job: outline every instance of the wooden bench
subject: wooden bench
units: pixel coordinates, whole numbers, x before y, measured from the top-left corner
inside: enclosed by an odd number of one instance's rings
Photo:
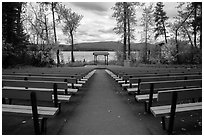
[[[169,90],[163,91],[159,91],[158,94],[158,99],[159,105],[157,106],[151,107],[150,109],[152,113],[155,117],[161,117],[162,119],[163,130],[164,128],[165,130],[165,118],[166,116],[170,116],[169,122],[168,133],[171,134],[172,134],[173,129],[174,125],[175,116],[177,113],[181,113],[188,112],[198,111],[202,110],[202,102],[199,102],[201,97],[202,97],[202,88],[190,88],[188,89]],[[197,101],[197,102],[195,101],[196,99]]]
[[[152,105],[153,101],[157,99],[158,93],[157,95],[158,91],[164,90],[179,89],[180,89],[196,87],[202,87],[202,79],[193,79],[191,80],[181,80],[165,81],[148,82],[144,82],[140,84],[140,89],[139,87],[140,92],[144,92],[142,93],[147,95],[144,95],[149,99],[144,102],[145,104],[145,110],[149,112],[150,112],[150,107],[152,107]],[[136,100],[140,100],[137,98],[141,98],[140,95],[137,95],[135,96]]]
[[[180,80],[195,79],[201,79],[202,77],[202,75],[177,75],[173,76],[162,76],[146,77],[132,78],[128,79],[130,80],[130,88],[127,88],[127,91],[130,92],[138,92],[136,93],[140,94],[140,90],[138,90],[138,88],[141,82],[161,81],[165,81]]]
[[[107,68],[105,71],[114,79],[117,81],[118,81],[123,79],[119,77],[109,70]]]
[[[54,73],[25,73],[16,72],[12,73],[2,73],[5,75],[12,75],[27,76],[45,76],[46,78],[46,76],[50,77],[48,76],[53,77],[71,77],[75,78],[80,79],[83,77],[83,74],[76,74],[78,73],[74,74],[73,73],[71,74]]]
[[[6,79],[19,80],[24,80],[39,81],[56,81],[63,82],[67,82],[67,86],[72,88],[68,89],[71,91],[73,89],[77,88],[81,88],[82,86],[82,84],[78,84],[77,81],[77,79],[76,78],[66,77],[53,77],[49,76],[51,77],[47,76],[33,76],[17,75],[2,75],[2,79]],[[73,91],[75,91],[74,89]]]
[[[68,102],[70,99],[71,95],[68,95],[67,83],[65,82],[46,81],[33,81],[17,80],[7,80],[3,79],[2,82],[2,87],[3,85],[2,89],[6,88],[9,89],[26,89],[41,90],[41,91],[43,90],[51,92],[55,92],[53,91],[57,90],[58,99],[62,101],[64,101]]]
[[[8,114],[12,115],[15,114],[26,116],[30,116],[33,118],[34,128],[35,134],[41,134],[46,133],[46,129],[47,121],[48,118],[54,118],[56,115],[60,110],[57,106],[53,107],[38,106],[37,101],[39,100],[48,101],[52,102],[52,94],[49,93],[51,92],[43,92],[29,91],[5,90],[3,88],[3,92],[2,96],[8,98],[15,98],[13,97],[20,99],[27,99],[31,100],[31,106],[27,105],[16,105],[6,104],[2,104],[2,110],[3,114]],[[41,121],[41,127],[40,124],[40,119]],[[58,103],[57,101],[56,105]]]
[[[5,73],[2,74],[7,75],[16,75],[31,76],[47,76],[51,77],[49,76],[54,77],[70,77],[74,78],[81,79],[89,73],[93,71],[93,70],[91,71],[82,71],[84,72],[77,71],[73,72],[59,73],[53,72],[55,73],[49,73],[51,72],[46,73],[42,72],[41,73],[39,72],[37,73],[35,72],[36,73],[30,72],[23,73],[21,72]]]
[[[126,82],[126,83],[121,86],[125,88],[131,87],[130,88],[135,85],[137,86],[137,84],[139,80],[140,79],[144,78],[147,77],[145,78],[152,77],[163,77],[167,76],[165,77],[169,76],[167,77],[174,76],[172,77],[177,76],[182,76],[187,75],[185,76],[194,75],[196,76],[199,75],[201,76],[201,73],[199,72],[195,72],[189,73],[189,72],[187,73],[160,73],[150,74],[146,74],[130,75],[125,75],[123,79],[126,81],[130,80],[129,81],[129,83]]]
[[[67,82],[70,83],[68,82],[72,83],[70,85],[69,83],[68,86],[72,86],[74,85],[76,87],[81,87],[83,83],[84,85],[88,79],[94,74],[95,70],[91,70],[93,71],[88,72],[73,74],[69,74],[53,73],[49,74],[51,73],[15,73],[17,72],[13,73],[3,73],[3,77],[11,77],[12,79],[12,76],[17,77],[19,77],[19,80],[21,80],[20,76],[21,77],[35,77],[37,81],[38,80],[39,80],[38,78],[42,77],[46,77],[50,79],[51,78],[55,79],[60,78],[57,80],[63,79],[61,80],[67,79]],[[71,79],[75,79],[77,80],[73,82]],[[35,80],[34,78],[33,80]]]
[[[169,73],[190,73],[199,72],[197,71],[202,72],[202,70],[197,68],[196,69],[192,68],[161,68],[163,69],[159,68],[153,68],[145,67],[147,68],[143,67],[131,68],[115,68],[113,69],[109,67],[108,69],[118,76],[121,77],[123,77],[125,75],[131,75],[146,74],[151,74],[156,73],[154,74]]]
[[[188,69],[166,69],[168,70],[164,69],[148,70],[144,70],[134,69],[134,71],[127,69],[126,71],[122,72],[118,71],[118,73],[116,70],[116,72],[109,70],[107,71],[111,71],[114,75],[115,73],[115,75],[114,79],[120,84],[124,87],[128,87],[129,85],[129,79],[131,78],[146,77],[163,76],[184,75],[199,75],[201,74],[200,70],[199,72],[191,71]]]

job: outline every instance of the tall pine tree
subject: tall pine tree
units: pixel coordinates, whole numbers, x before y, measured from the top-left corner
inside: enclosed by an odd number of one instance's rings
[[[134,39],[134,37],[133,33],[135,29],[134,27],[135,27],[137,22],[136,17],[136,6],[141,6],[142,4],[143,3],[135,2],[116,2],[114,7],[112,8],[114,11],[113,15],[112,16],[116,19],[117,23],[117,25],[114,29],[115,33],[121,35],[122,38],[123,36],[123,45],[124,43],[123,52],[123,60],[127,59],[126,58],[126,54],[127,46],[128,43],[128,59],[130,59],[130,44],[132,39]]]
[[[22,23],[21,15],[23,11],[22,12],[22,7],[24,3],[20,2],[3,2],[2,5],[2,30],[3,48],[3,60],[6,62],[3,62],[3,66],[13,65],[8,63],[11,63],[7,61],[8,59],[12,57],[14,59],[16,57],[21,57],[24,59],[23,57],[26,52],[27,48],[26,45],[28,41],[28,38],[24,31]],[[18,60],[22,62],[20,59]]]
[[[163,9],[164,5],[162,2],[157,2],[159,3],[156,3],[154,15],[155,19],[156,26],[154,31],[155,33],[155,39],[157,39],[160,35],[164,35],[165,39],[165,43],[167,43],[167,35],[165,23],[168,18],[166,15],[166,13]]]
[[[154,12],[153,8],[153,4],[148,5],[150,6],[145,6],[145,8],[143,10],[141,21],[141,25],[143,28],[144,26],[143,31],[145,34],[145,44],[143,60],[146,64],[148,60],[148,53],[147,48],[148,40],[150,39],[153,25],[153,19],[152,21],[153,16],[153,12]]]

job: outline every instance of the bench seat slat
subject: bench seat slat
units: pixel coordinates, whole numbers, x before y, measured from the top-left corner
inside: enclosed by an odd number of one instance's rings
[[[28,90],[39,91],[39,90],[42,91],[52,92],[53,90],[54,89],[42,88],[28,88]],[[27,90],[23,87],[11,87],[7,86],[2,88],[3,89],[10,89],[23,90]],[[57,92],[58,90],[59,94],[64,94],[65,90],[63,89],[58,89]]]
[[[143,95],[137,95],[135,96],[136,100],[140,102],[149,100],[149,94],[145,94]],[[153,94],[153,99],[157,99],[158,95],[159,94]]]
[[[71,95],[57,95],[58,99],[58,100],[63,101],[67,101],[68,103],[69,99],[70,101]],[[52,99],[54,100],[54,95],[52,95]]]
[[[24,115],[32,115],[32,108],[31,106],[17,105],[12,105],[2,104],[2,112],[7,113],[16,113]],[[44,117],[51,118],[55,116],[59,110],[59,108],[49,107],[39,107],[38,105],[37,109],[38,107],[38,113],[40,117]]]
[[[82,78],[81,81],[88,81],[88,78]]]
[[[73,93],[79,92],[78,91],[78,89],[76,89],[68,88],[67,91]]]
[[[71,92],[75,93],[79,91],[77,90],[79,89],[67,88],[67,92]],[[65,89],[57,89],[58,92],[64,94],[65,93]]]
[[[122,84],[122,87],[129,87],[131,85],[129,83],[126,83]]]
[[[130,92],[137,92],[138,90],[138,88],[128,88],[127,91]]]
[[[117,78],[114,80],[118,81],[122,81],[124,79],[120,78]]]
[[[124,84],[122,84],[122,87],[129,87],[131,85],[128,83]],[[133,88],[134,87],[138,86],[138,83],[132,83]]]
[[[77,83],[81,84],[85,84],[87,82],[85,81],[78,80]]]
[[[82,84],[74,84],[74,87],[82,87]],[[73,85],[70,83],[68,83],[67,86],[71,87]]]
[[[120,84],[121,84],[125,83],[125,80],[122,80],[117,82]]]
[[[176,109],[176,113],[189,111],[200,110],[202,109],[202,102],[198,102],[196,103],[180,104],[177,105]],[[155,117],[160,117],[168,115],[170,115],[170,110],[171,106],[169,105],[165,105],[167,106],[163,106],[151,107],[151,111]]]
[[[36,91],[34,90],[38,91],[40,90],[43,91],[53,91],[53,89],[43,88],[27,88],[30,90]],[[27,90],[23,87],[15,87],[11,86],[13,87],[7,86],[5,86],[1,89],[14,89],[19,90],[24,89]]]

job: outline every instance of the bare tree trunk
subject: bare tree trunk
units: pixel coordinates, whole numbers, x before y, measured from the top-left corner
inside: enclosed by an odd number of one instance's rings
[[[163,22],[163,26],[165,38],[165,43],[167,43],[167,39],[165,26],[164,21]]]
[[[202,22],[201,20],[200,27],[200,49],[202,52]],[[202,2],[200,6],[201,10],[200,8],[201,12],[201,15],[200,15],[202,18]]]
[[[176,43],[176,53],[177,63],[180,64],[179,55],[179,47],[177,37],[178,33],[177,35],[178,28],[176,31],[175,41]]]
[[[193,28],[194,26],[194,33],[193,31],[194,35],[194,46],[197,47],[196,41],[196,37],[197,33],[196,28],[197,24],[196,26],[197,22],[196,23],[197,19],[197,6],[198,5],[194,4],[194,23]]]
[[[59,48],[57,51],[57,68],[60,64],[59,53]]]
[[[148,25],[147,21],[147,17],[146,16],[145,29],[145,52],[144,56],[145,54],[144,58],[144,62],[147,63],[147,30],[148,26],[146,25]]]
[[[130,45],[131,45],[130,40],[130,23],[129,14],[128,16],[128,58],[130,61],[130,50],[131,52]]]
[[[202,24],[201,22],[200,29],[200,49],[202,52]],[[201,16],[202,16],[202,15],[201,14]]]
[[[192,47],[193,47],[193,43],[190,35],[188,31],[184,25],[183,27],[185,30],[189,39],[189,43],[190,42]]]
[[[193,48],[194,48],[192,40],[190,35],[188,31],[184,25],[183,27],[185,30],[189,39],[189,41],[191,44],[191,51],[190,51],[191,53],[190,57],[191,55],[190,59],[191,57],[191,62],[193,62],[193,53],[194,55]]]
[[[71,41],[71,62],[75,62],[74,59],[73,51],[74,49],[73,34],[72,31],[70,31]]]
[[[35,39],[36,41],[36,37],[37,36],[33,35],[33,40],[32,40],[34,45],[35,43],[36,45]]]
[[[56,33],[55,22],[54,9],[54,2],[51,2],[52,15],[53,19],[53,25],[54,35],[55,45],[57,42],[57,38]],[[57,51],[57,66],[61,65],[60,64],[59,53],[59,48]]]
[[[17,23],[17,33],[18,37],[20,34],[20,30],[21,26],[20,27],[21,23],[20,25],[21,15],[21,11],[22,5],[20,4],[18,4],[18,8],[17,6],[18,10],[18,14]]]
[[[57,43],[57,38],[56,33],[55,22],[54,9],[54,2],[52,2],[52,11],[53,23],[54,35],[55,43]]]
[[[44,16],[45,20],[45,25],[46,37],[47,44],[49,44],[49,37],[47,24],[47,20],[46,15]]]
[[[127,8],[127,3],[125,2],[123,2],[124,14],[124,22],[123,20],[124,24],[124,41],[123,54],[123,60],[127,59],[126,58],[126,36],[127,38],[126,29],[126,24],[127,12],[126,14]]]
[[[179,52],[178,45],[179,47],[178,43],[177,38],[179,28],[181,27],[184,22],[185,24],[185,22],[193,12],[195,9],[193,9],[183,21],[177,28],[176,31],[175,42],[176,40],[176,46],[177,52],[176,50],[177,55],[176,53],[177,63],[180,64],[179,56]]]

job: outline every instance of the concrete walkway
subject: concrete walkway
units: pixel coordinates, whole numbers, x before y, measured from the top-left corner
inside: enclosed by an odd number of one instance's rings
[[[117,135],[121,134],[124,135],[128,135],[135,134],[133,135],[144,134],[146,135],[151,134],[164,134],[160,126],[158,121],[156,121],[157,125],[157,129],[155,131],[155,127],[148,126],[149,121],[144,121],[142,117],[137,115],[142,115],[134,110],[135,105],[128,102],[127,98],[125,99],[120,95],[123,91],[119,91],[119,86],[112,80],[104,70],[97,70],[93,77],[92,76],[91,82],[84,96],[80,102],[82,102],[74,110],[73,114],[69,118],[66,124],[60,130],[59,134],[84,135]],[[143,109],[139,110],[144,111]]]

